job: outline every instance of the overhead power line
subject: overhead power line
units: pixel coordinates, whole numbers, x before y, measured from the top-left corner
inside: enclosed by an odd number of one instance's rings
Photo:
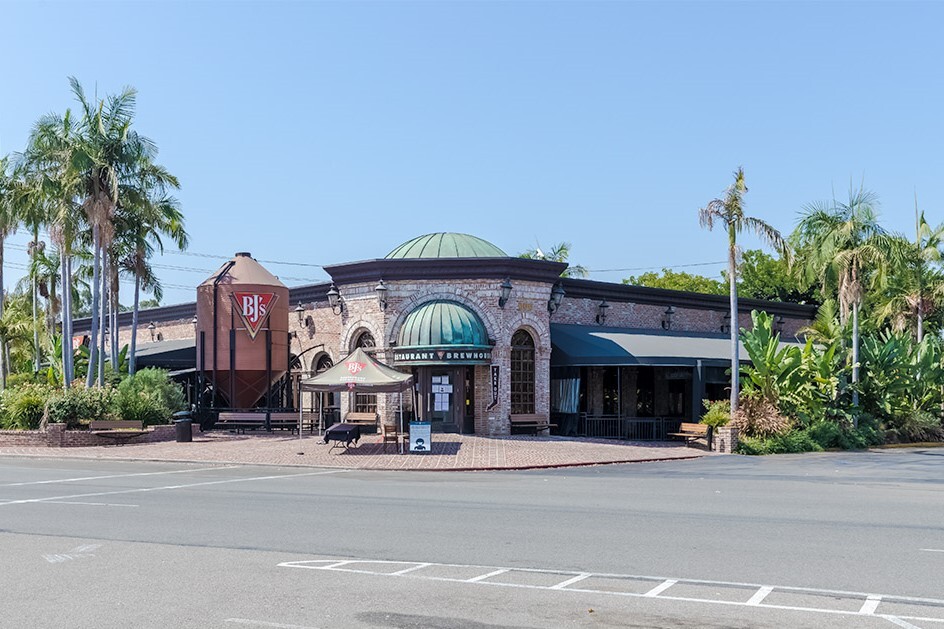
[[[707,262],[673,265],[663,265],[640,267],[617,268],[609,269],[588,269],[588,272],[594,273],[611,272],[640,271],[643,270],[655,270],[679,268],[697,267],[702,266],[710,266],[722,264],[727,264],[727,261],[718,261],[716,262]]]

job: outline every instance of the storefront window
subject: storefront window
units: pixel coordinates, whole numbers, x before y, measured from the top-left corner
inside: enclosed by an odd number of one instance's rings
[[[533,414],[535,410],[535,349],[534,342],[530,334],[524,330],[519,330],[512,336],[511,361],[511,414]]]
[[[376,413],[377,409],[377,398],[376,394],[368,394],[356,393],[354,403],[354,412],[363,413]],[[353,349],[360,348],[368,349],[376,346],[374,338],[371,333],[365,331],[358,336]]]

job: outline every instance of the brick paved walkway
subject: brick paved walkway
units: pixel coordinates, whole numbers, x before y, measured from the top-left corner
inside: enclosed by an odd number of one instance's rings
[[[229,433],[209,432],[195,435],[193,443],[167,442],[74,448],[0,447],[0,455],[42,456],[99,459],[179,461],[210,463],[293,465],[358,469],[424,470],[518,469],[677,459],[703,456],[709,453],[676,443],[626,442],[550,437],[517,436],[492,438],[468,435],[433,434],[433,448],[430,454],[395,454],[393,444],[385,454],[379,435],[365,435],[356,447],[330,449],[319,436],[292,437],[277,434],[235,435]]]

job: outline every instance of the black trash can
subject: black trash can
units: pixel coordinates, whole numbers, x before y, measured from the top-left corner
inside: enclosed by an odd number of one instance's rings
[[[179,419],[174,421],[176,430],[176,442],[192,442],[192,419],[187,418],[185,419]]]

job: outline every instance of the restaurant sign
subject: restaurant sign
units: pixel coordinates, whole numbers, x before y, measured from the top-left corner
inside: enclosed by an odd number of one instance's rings
[[[232,297],[236,305],[236,310],[245,325],[250,338],[254,340],[262,325],[272,308],[278,300],[278,295],[270,293],[233,292]]]
[[[432,348],[434,349],[403,349],[393,350],[393,361],[400,364],[486,364],[491,362],[491,348],[465,349]]]

